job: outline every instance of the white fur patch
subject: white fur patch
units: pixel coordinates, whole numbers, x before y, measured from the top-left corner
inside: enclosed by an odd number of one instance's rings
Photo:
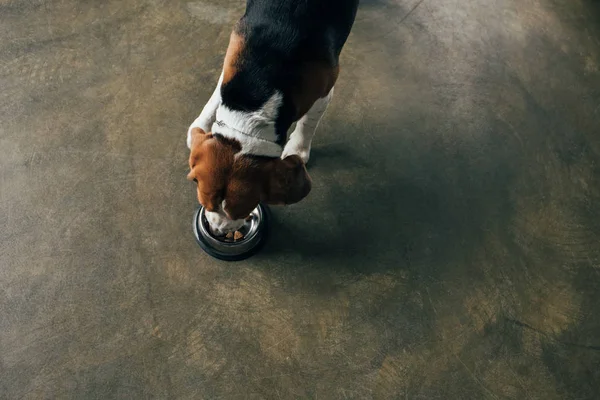
[[[223,78],[223,72],[222,72],[218,81],[217,85],[210,98],[204,107],[201,113],[193,122],[188,129],[187,136],[187,145],[191,150],[191,142],[192,138],[191,133],[192,129],[197,127],[208,133],[210,131],[211,127],[214,122],[217,109],[221,103],[221,96],[220,91]]]
[[[275,92],[263,106],[261,109],[251,112],[247,112],[232,110],[221,103],[216,112],[216,121],[212,127],[212,132],[221,134],[225,137],[235,139],[240,142],[242,149],[239,154],[247,154],[272,157],[280,157],[283,148],[275,142],[277,138],[275,130],[275,122],[278,112],[283,100],[283,95],[279,92]]]
[[[216,212],[205,211],[206,218],[209,223],[210,230],[214,235],[219,236],[224,235],[230,232],[233,232],[239,229],[244,225],[245,221],[244,219],[234,220],[229,219],[227,215],[224,210],[225,206],[225,201],[223,201],[218,211]]]
[[[318,99],[304,116],[298,121],[294,130],[290,136],[289,140],[286,144],[283,152],[281,156],[282,159],[291,155],[298,155],[302,159],[304,163],[308,163],[310,156],[311,145],[315,132],[324,113],[333,95],[333,87],[326,97]]]

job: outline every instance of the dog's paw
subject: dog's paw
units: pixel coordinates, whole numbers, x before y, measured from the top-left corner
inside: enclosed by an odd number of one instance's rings
[[[287,157],[292,155],[296,155],[300,157],[305,164],[307,164],[309,160],[310,156],[310,146],[296,145],[298,144],[291,143],[292,145],[288,142],[283,151],[281,158],[283,159]]]
[[[305,164],[309,162],[311,147],[311,141],[302,140],[305,138],[297,132],[293,132],[290,136],[289,140],[286,144],[283,150],[281,158],[284,158],[291,155],[298,155],[302,159]]]
[[[190,149],[191,151],[192,141],[192,137],[191,133],[192,127],[190,127],[187,132],[186,144],[187,144],[188,149]]]
[[[194,120],[188,129],[187,134],[187,138],[186,142],[189,149],[191,149],[192,143],[192,130],[195,128],[199,128],[203,130],[205,132],[209,132],[212,125],[214,121],[208,120],[205,119],[200,116]]]
[[[207,130],[206,130],[200,126],[195,122],[188,128],[186,142],[188,149],[190,149],[191,150],[193,138],[192,132],[194,128],[199,128],[203,130],[205,132],[207,132]]]

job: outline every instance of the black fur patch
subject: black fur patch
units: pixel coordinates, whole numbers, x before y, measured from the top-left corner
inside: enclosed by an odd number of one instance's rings
[[[238,34],[244,38],[244,47],[237,66],[237,73],[221,89],[223,103],[231,109],[249,112],[260,109],[276,90],[283,94],[283,104],[279,111],[275,127],[280,142],[285,142],[288,129],[294,121],[295,110],[291,100],[290,91],[300,80],[299,69],[302,64],[308,62],[324,62],[333,66],[337,65],[339,55],[352,27],[359,0],[248,0],[245,14],[234,28]]]

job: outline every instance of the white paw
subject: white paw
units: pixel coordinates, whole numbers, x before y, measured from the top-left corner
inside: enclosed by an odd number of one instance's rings
[[[189,149],[191,149],[192,141],[192,137],[191,132],[193,128],[199,128],[203,130],[205,132],[209,132],[212,125],[211,121],[207,121],[198,117],[190,126],[188,129],[187,134],[187,138],[186,142]]]
[[[303,161],[306,165],[308,163],[310,156],[310,145],[306,146],[305,145],[291,142],[288,142],[283,150],[281,158],[283,159],[291,155],[298,155]]]
[[[187,144],[188,149],[191,149],[192,141],[192,137],[191,132],[192,128],[191,125],[187,132],[186,144]]]

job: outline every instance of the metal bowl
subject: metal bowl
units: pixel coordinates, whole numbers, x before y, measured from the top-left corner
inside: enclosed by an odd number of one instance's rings
[[[255,254],[262,246],[268,237],[269,209],[260,203],[252,212],[245,222],[244,226],[238,230],[244,237],[236,241],[229,239],[224,236],[216,236],[211,233],[208,222],[205,215],[205,211],[204,207],[199,207],[194,216],[193,224],[193,228],[196,239],[201,248],[207,253],[215,258],[227,261],[237,261],[245,259]]]

